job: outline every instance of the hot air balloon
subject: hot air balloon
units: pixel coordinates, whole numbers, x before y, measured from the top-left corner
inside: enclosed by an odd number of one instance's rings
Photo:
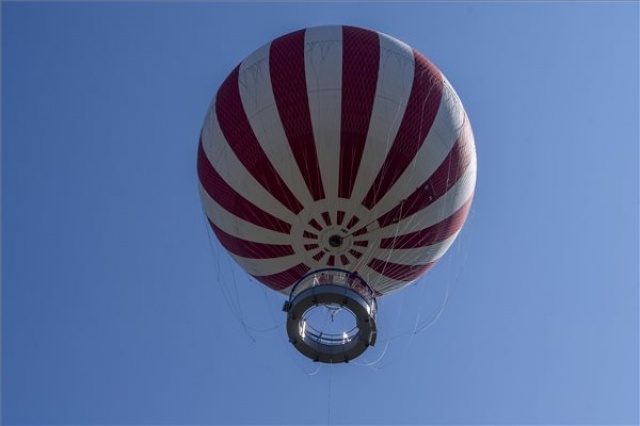
[[[296,31],[269,42],[244,59],[223,81],[206,115],[199,139],[197,166],[202,204],[210,225],[220,243],[241,268],[264,285],[287,296],[284,304],[289,340],[298,351],[314,361],[334,363],[352,361],[377,341],[376,299],[406,287],[427,272],[446,252],[461,230],[471,206],[476,182],[476,156],[472,129],[460,99],[446,78],[425,56],[395,38],[373,30],[348,26],[321,26]],[[325,331],[313,318],[318,309],[347,312],[353,319],[353,325],[343,330]]]

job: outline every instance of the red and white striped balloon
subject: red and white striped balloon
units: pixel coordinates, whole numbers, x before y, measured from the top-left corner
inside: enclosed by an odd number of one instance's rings
[[[446,252],[462,228],[472,201],[476,179],[476,158],[473,134],[461,101],[442,73],[420,53],[392,37],[375,31],[347,26],[321,26],[286,34],[259,48],[231,72],[219,89],[207,115],[200,136],[197,166],[203,205],[212,229],[220,242],[242,268],[270,288],[287,293],[296,280],[309,271],[332,267],[358,272],[380,296],[401,288],[420,277]]]

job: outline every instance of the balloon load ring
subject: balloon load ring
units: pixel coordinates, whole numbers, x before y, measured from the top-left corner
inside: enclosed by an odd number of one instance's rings
[[[374,292],[360,276],[341,269],[322,269],[306,275],[299,280],[292,289],[289,300],[285,302],[283,309],[287,314],[287,332],[291,343],[302,354],[315,361],[327,363],[336,363],[347,362],[358,357],[370,346],[375,344],[377,333],[375,318],[376,312],[376,301]],[[345,329],[333,329],[327,332],[325,328],[327,319],[326,314],[324,321],[310,314],[319,309],[328,312],[344,311],[354,321]]]

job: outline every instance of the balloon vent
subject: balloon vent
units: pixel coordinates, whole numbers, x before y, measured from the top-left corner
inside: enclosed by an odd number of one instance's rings
[[[356,274],[345,270],[331,268],[314,271],[304,276],[295,284],[283,309],[287,314],[287,332],[291,343],[300,353],[317,362],[332,363],[348,362],[358,357],[370,346],[375,344],[377,333],[375,320],[376,310],[375,293],[362,278]]]
[[[343,241],[343,240],[342,236],[335,234],[337,235],[332,235],[329,239],[329,244],[333,247],[339,247],[342,245]]]

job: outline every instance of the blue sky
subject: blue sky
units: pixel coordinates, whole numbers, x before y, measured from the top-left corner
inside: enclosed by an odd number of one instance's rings
[[[58,3],[2,2],[2,423],[14,424],[638,424],[638,230],[639,4],[634,2],[454,3]],[[380,301],[378,344],[355,363],[328,366],[310,363],[286,343],[281,297],[264,288],[238,269],[208,233],[198,196],[195,160],[198,136],[207,107],[219,84],[243,58],[270,39],[294,30],[321,24],[351,24],[385,32],[420,50],[440,68],[459,93],[473,125],[478,153],[478,183],[473,208],[462,235],[442,261],[414,286]]]

